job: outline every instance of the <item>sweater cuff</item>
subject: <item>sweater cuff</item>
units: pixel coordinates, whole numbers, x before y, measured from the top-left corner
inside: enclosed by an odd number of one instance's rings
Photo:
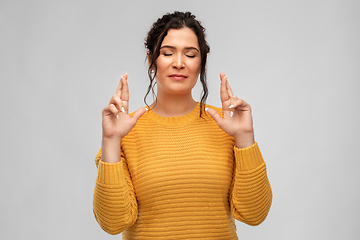
[[[97,181],[100,183],[108,185],[120,185],[124,178],[123,171],[122,161],[115,163],[107,163],[100,160],[98,166],[98,174]]]
[[[246,171],[255,169],[264,163],[265,163],[257,143],[256,141],[253,145],[247,148],[241,149],[234,147],[234,152],[236,164],[236,168],[241,171]]]

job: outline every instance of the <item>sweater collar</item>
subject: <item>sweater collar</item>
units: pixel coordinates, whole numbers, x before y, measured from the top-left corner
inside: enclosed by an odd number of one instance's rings
[[[185,115],[176,117],[163,117],[157,114],[153,111],[147,107],[148,111],[145,113],[144,117],[148,118],[153,121],[157,123],[169,126],[177,126],[184,125],[198,118],[200,113],[200,103],[198,102],[195,108],[189,113]]]

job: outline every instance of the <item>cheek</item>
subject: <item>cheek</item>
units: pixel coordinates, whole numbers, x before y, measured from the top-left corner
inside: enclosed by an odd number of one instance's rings
[[[193,71],[197,73],[198,74],[200,74],[201,70],[201,61],[196,61],[198,62],[194,63]]]
[[[163,64],[161,59],[158,58],[156,61],[157,68],[158,72],[159,70],[160,72],[163,67]]]
[[[166,69],[169,65],[170,64],[171,66],[171,60],[169,59],[162,58],[160,55],[156,61],[157,66],[158,70],[162,69]]]

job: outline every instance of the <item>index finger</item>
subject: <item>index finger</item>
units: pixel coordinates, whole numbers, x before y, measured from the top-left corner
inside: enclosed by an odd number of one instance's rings
[[[227,86],[227,78],[226,76],[222,71],[220,75],[221,80],[220,93],[220,97],[222,102],[227,101],[229,98],[229,92]]]
[[[122,77],[122,86],[120,99],[123,101],[129,101],[129,89],[127,81],[127,75],[126,73],[123,79]]]
[[[228,81],[226,81],[227,83],[227,87],[228,93],[230,97],[233,97],[234,95]]]
[[[116,95],[118,95],[120,97],[123,85],[123,81],[122,80],[125,76],[127,79],[127,73],[125,72],[121,77],[118,85],[116,91]]]

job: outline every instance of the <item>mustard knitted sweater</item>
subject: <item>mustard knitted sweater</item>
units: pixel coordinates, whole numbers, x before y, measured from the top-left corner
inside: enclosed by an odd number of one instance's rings
[[[122,157],[119,163],[111,164],[101,161],[101,148],[95,159],[98,170],[93,201],[93,208],[95,217],[102,229],[111,234],[117,234],[123,232],[123,239],[133,240],[152,239],[219,239],[224,240],[237,239],[236,229],[234,218],[250,225],[258,225],[265,219],[270,208],[272,199],[272,194],[266,171],[266,166],[257,144],[245,149],[234,148],[234,139],[220,129],[210,115],[205,113],[202,118],[198,117],[200,109],[199,105],[189,114],[180,117],[164,118],[149,110],[139,119],[135,127],[122,140]],[[208,106],[215,109],[222,115],[222,109]]]

